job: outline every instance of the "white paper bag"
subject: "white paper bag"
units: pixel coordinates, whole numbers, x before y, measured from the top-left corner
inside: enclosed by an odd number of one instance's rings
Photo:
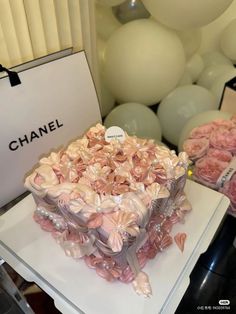
[[[58,150],[61,146],[65,146],[71,141],[82,135],[84,131],[96,123],[101,121],[100,111],[95,89],[84,52],[80,52],[19,72],[18,73],[21,84],[12,87],[7,76],[0,79],[0,95],[1,99],[0,120],[0,154],[1,158],[0,169],[1,178],[0,197],[0,206],[2,206],[25,191],[23,184],[25,176],[39,160],[43,155],[48,155],[49,151]]]

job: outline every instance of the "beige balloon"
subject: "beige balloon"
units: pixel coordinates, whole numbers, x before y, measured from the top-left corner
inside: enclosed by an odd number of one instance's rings
[[[181,41],[183,45],[184,50],[186,55],[186,58],[189,59],[193,54],[197,52],[201,45],[202,36],[202,32],[201,29],[194,29],[192,30],[184,30],[179,31],[177,30],[176,32]]]
[[[182,130],[179,138],[178,147],[178,152],[182,151],[184,142],[188,137],[192,129],[199,126],[210,122],[214,120],[222,119],[229,120],[232,116],[232,114],[227,112],[223,112],[218,110],[212,110],[203,112],[200,113],[195,115],[188,120],[184,126]]]
[[[232,65],[232,64],[231,60],[230,60],[220,52],[218,51],[209,51],[205,53],[202,56],[204,64],[204,67],[215,65],[221,65],[225,64]]]
[[[236,43],[235,39],[236,29],[236,19],[234,19],[225,27],[220,36],[220,46],[223,53],[223,54],[235,63],[236,61]]]
[[[204,65],[202,57],[198,54],[196,53],[189,59],[186,65],[186,68],[190,75],[192,79],[192,82],[196,82],[199,76],[203,70],[204,69]]]
[[[211,88],[215,80],[225,74],[234,69],[232,65],[226,64],[220,64],[216,65],[212,65],[208,66],[205,68],[204,69],[200,75],[197,81],[197,84],[206,88],[209,89]]]
[[[158,23],[149,19],[141,19],[127,23],[122,26],[111,36],[107,42],[105,53],[105,75],[108,86],[118,102],[137,102],[147,105],[151,105],[158,102],[176,86],[183,74],[185,66],[185,56],[183,47],[177,35],[172,31]]]
[[[117,106],[111,111],[105,119],[104,123],[105,127],[118,126],[122,128],[130,135],[135,135],[142,138],[151,138],[156,140],[161,141],[161,128],[160,123],[158,118],[152,110],[146,106],[138,103],[126,103]]]
[[[180,86],[175,89],[166,97],[161,101],[157,112],[161,125],[163,135],[166,140],[171,143],[177,146],[178,144],[180,134],[185,123],[193,116],[199,113],[204,111],[217,109],[216,99],[215,99],[214,95],[204,88],[196,85],[187,85],[185,86]]]
[[[99,36],[105,40],[106,40],[110,37],[113,32],[121,26],[121,24],[114,16],[110,7],[105,6],[97,4],[96,3],[95,11],[96,25],[96,29]]]
[[[208,24],[217,18],[229,7],[233,0],[143,0],[143,3],[148,11],[159,21],[165,25],[169,27],[181,30],[187,30],[201,27]]]

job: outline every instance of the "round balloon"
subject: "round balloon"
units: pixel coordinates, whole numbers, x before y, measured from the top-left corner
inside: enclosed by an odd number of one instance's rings
[[[178,83],[177,87],[178,86],[191,85],[193,82],[192,78],[190,74],[186,69],[183,75]]]
[[[220,16],[229,6],[233,0],[168,0],[143,0],[143,2],[148,11],[159,21],[165,25],[169,27],[182,30],[187,29],[198,28],[208,24]]]
[[[200,55],[196,53],[188,60],[186,67],[187,71],[190,73],[193,82],[197,82],[196,81],[203,70],[204,68],[204,64],[201,56]]]
[[[108,115],[105,119],[104,123],[105,127],[118,126],[122,128],[130,135],[135,135],[142,138],[151,138],[155,139],[159,141],[161,140],[161,130],[160,123],[157,117],[153,111],[147,107],[141,104],[137,103],[126,103],[118,106],[113,109]]]
[[[195,85],[187,85],[178,87],[172,91],[169,95],[162,100],[158,108],[157,112],[161,125],[163,135],[166,140],[175,145],[178,145],[179,137],[183,127],[187,120],[196,114],[204,111],[209,110],[217,109],[217,104],[214,96],[206,89],[202,87]]]
[[[184,142],[188,137],[192,129],[201,125],[211,122],[211,121],[220,119],[229,120],[232,116],[232,114],[227,112],[223,112],[218,110],[211,110],[209,111],[202,112],[200,113],[195,115],[188,120],[184,126],[181,132],[178,145],[178,151],[180,152],[183,148],[183,144]]]
[[[220,36],[220,45],[221,49],[225,56],[232,60],[234,62],[236,62],[236,44],[235,40],[236,26],[236,19],[233,19],[223,30]]]
[[[192,30],[187,30],[179,31],[177,30],[176,32],[181,41],[183,45],[184,50],[186,55],[187,60],[188,59],[200,48],[202,37],[202,33],[201,29],[194,29]]]
[[[141,0],[128,0],[117,6],[112,9],[114,14],[118,20],[122,23],[126,23],[136,19],[146,18],[150,17],[150,14],[146,9],[143,4]]]
[[[232,64],[231,60],[230,60],[221,53],[217,51],[209,51],[211,52],[206,52],[206,53],[202,55],[203,60],[204,64],[204,67],[215,65],[221,65],[225,64],[232,65]]]
[[[113,32],[121,26],[121,24],[115,17],[112,12],[112,9],[109,7],[97,4],[96,3],[95,11],[96,23],[96,27],[97,33],[102,39],[106,40],[110,37]]]
[[[96,2],[102,5],[109,6],[110,6],[110,7],[119,5],[125,1],[126,0],[96,0]]]
[[[197,81],[197,84],[204,87],[208,89],[210,89],[215,80],[223,75],[227,73],[233,69],[233,66],[228,64],[219,64],[217,65],[212,65],[208,66],[205,68],[204,69],[200,75]]]
[[[137,102],[147,105],[151,105],[158,102],[176,86],[183,74],[185,66],[185,56],[183,47],[177,35],[172,31],[156,22],[149,19],[140,19],[124,24],[110,37],[107,43],[105,53],[105,74],[108,86],[118,102]]]

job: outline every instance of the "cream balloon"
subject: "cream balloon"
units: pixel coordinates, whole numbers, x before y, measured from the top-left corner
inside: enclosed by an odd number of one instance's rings
[[[183,45],[186,56],[187,60],[188,59],[200,48],[202,37],[202,33],[201,29],[195,29],[191,30],[177,31],[176,32],[181,41]]]
[[[220,46],[223,53],[223,54],[235,63],[236,61],[236,44],[235,40],[236,28],[236,19],[233,19],[223,30],[220,36]]]
[[[97,4],[96,3],[95,12],[96,22],[96,26],[97,34],[103,38],[105,40],[106,40],[110,37],[113,32],[121,26],[121,24],[114,16],[110,7],[105,6]]]
[[[232,65],[232,64],[231,60],[230,60],[221,53],[218,51],[211,51],[204,53],[202,56],[204,64],[205,67],[215,65],[221,65],[225,64]]]
[[[199,54],[196,53],[189,59],[186,65],[186,68],[192,78],[192,81],[195,82],[197,82],[196,81],[203,70],[204,68],[204,64],[202,58]]]
[[[232,70],[233,70],[233,66],[228,64],[219,64],[217,65],[211,65],[206,67],[202,72],[199,77],[197,81],[197,84],[206,88],[209,89],[213,86],[212,85],[216,79],[227,73]]]
[[[161,130],[160,123],[157,117],[153,111],[149,108],[144,105],[137,103],[126,103],[118,106],[113,109],[108,115],[105,119],[104,124],[106,127],[110,127],[114,125],[118,126],[122,128],[130,135],[135,135],[142,138],[151,138],[155,139],[159,141],[161,140]]]
[[[217,109],[217,104],[214,96],[206,89],[202,87],[195,85],[187,85],[178,87],[172,91],[169,95],[162,100],[158,108],[157,112],[161,125],[163,135],[166,140],[175,145],[178,145],[179,137],[183,127],[187,120],[196,114],[204,111],[209,110]]]
[[[229,6],[233,0],[169,0],[143,0],[143,2],[148,11],[159,21],[165,25],[169,27],[181,30],[187,29],[191,29],[201,27],[208,24],[220,16]]]
[[[217,78],[214,81],[210,89],[211,92],[215,95],[217,102],[218,107],[219,107],[223,93],[224,87],[226,82],[230,80],[236,76],[236,70],[234,67],[233,69],[221,76]]]
[[[185,66],[185,56],[182,44],[176,34],[170,30],[156,22],[149,19],[142,19],[129,22],[120,27],[108,40],[105,52],[105,74],[108,86],[118,102],[137,102],[147,105],[151,105],[158,102],[176,86],[183,74]]]
[[[96,0],[96,2],[102,5],[109,6],[110,6],[110,7],[119,5],[124,2],[126,1],[124,0]]]
[[[193,82],[192,78],[190,74],[186,69],[183,75],[177,85],[178,86],[191,85]]]
[[[188,137],[192,129],[201,125],[211,122],[211,121],[220,119],[229,120],[232,116],[232,114],[227,112],[223,112],[218,110],[212,110],[203,112],[200,113],[195,115],[188,120],[184,126],[179,137],[178,148],[179,153],[183,148],[183,144],[184,142]]]

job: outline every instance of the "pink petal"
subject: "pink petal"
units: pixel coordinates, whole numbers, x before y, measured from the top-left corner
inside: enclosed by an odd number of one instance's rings
[[[112,231],[109,236],[108,241],[109,242],[107,242],[110,247],[111,248],[113,252],[120,252],[122,249],[123,245],[123,241],[121,236],[118,232],[114,231]]]
[[[187,234],[186,233],[177,233],[174,237],[174,239],[177,245],[181,251],[182,253],[184,250],[185,241],[187,236]]]

